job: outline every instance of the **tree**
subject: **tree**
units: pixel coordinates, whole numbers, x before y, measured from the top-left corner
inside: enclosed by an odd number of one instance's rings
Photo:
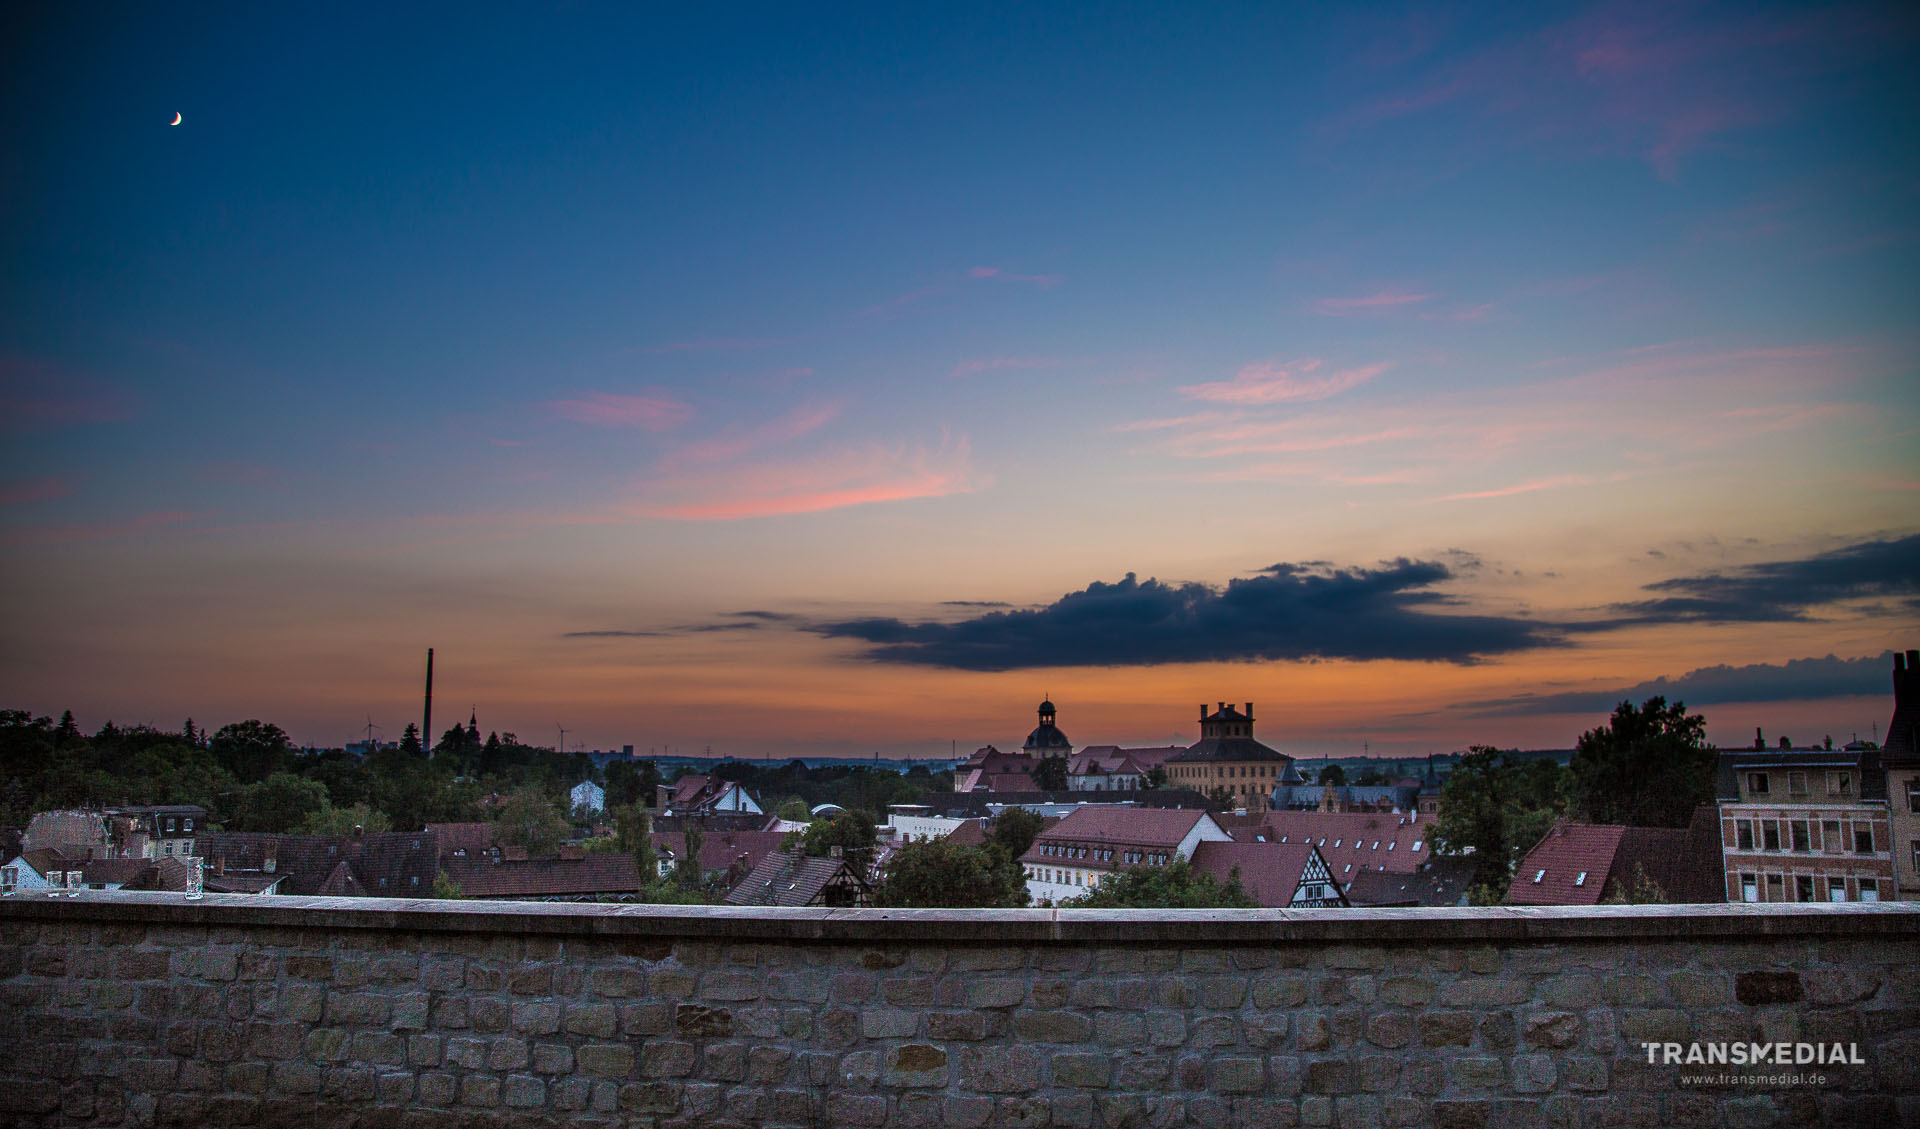
[[[1379,767],[1370,767],[1362,770],[1352,777],[1351,783],[1355,786],[1382,786],[1390,783],[1390,779]]]
[[[1045,791],[1061,791],[1068,789],[1068,763],[1066,757],[1054,756],[1043,756],[1033,772],[1032,779],[1036,788]]]
[[[367,834],[390,831],[392,826],[387,816],[363,803],[345,807],[329,807],[309,815],[299,829],[299,833],[309,835],[339,836],[353,834],[357,828]]]
[[[208,746],[221,764],[242,781],[260,781],[281,770],[290,759],[293,751],[290,739],[278,726],[251,719],[225,726],[213,735]]]
[[[510,795],[494,816],[496,841],[502,845],[524,847],[530,857],[550,857],[558,854],[559,846],[570,830],[570,825],[548,798],[536,792],[523,791]]]
[[[651,798],[644,787],[640,770],[632,762],[616,761],[608,765],[604,774],[607,806],[612,809],[647,803]]]
[[[263,832],[294,832],[315,814],[326,810],[328,802],[325,788],[317,782],[282,771],[241,789],[233,816],[228,822],[229,830]]]
[[[1258,908],[1258,903],[1241,885],[1237,871],[1224,883],[1192,867],[1188,860],[1177,857],[1164,867],[1135,867],[1105,879],[1086,894],[1063,903],[1067,908]]]
[[[804,850],[811,857],[830,857],[834,847],[839,847],[843,856],[853,860],[859,865],[869,856],[875,844],[875,833],[872,821],[864,812],[855,810],[844,812],[830,819],[817,819],[810,823],[804,833]]]
[[[1430,837],[1435,852],[1446,855],[1470,855],[1475,859],[1471,884],[1488,892],[1485,896],[1497,902],[1510,884],[1513,864],[1540,839],[1565,810],[1565,772],[1552,760],[1539,759],[1520,765],[1490,746],[1473,746],[1448,777],[1440,796],[1439,813]]]
[[[683,827],[684,854],[675,867],[673,878],[678,885],[688,889],[699,889],[705,885],[705,877],[699,856],[705,833],[692,819],[687,819]]]
[[[996,842],[980,847],[961,846],[939,839],[906,844],[897,851],[887,865],[886,878],[874,893],[874,904],[886,907],[925,908],[958,907],[1025,907],[1029,899],[1023,868]]]
[[[1017,860],[1024,856],[1045,824],[1044,818],[1023,808],[1011,807],[1002,810],[995,819],[988,835],[989,839],[1003,848],[1010,858]]]
[[[460,888],[445,870],[439,870],[433,883],[431,897],[438,899],[460,899],[463,895]]]
[[[1149,768],[1145,776],[1143,784],[1143,790],[1152,790],[1166,787],[1169,778],[1167,769],[1162,765],[1154,765]]]
[[[400,751],[416,758],[422,756],[424,752],[418,727],[409,721],[404,729],[400,744]]]
[[[811,817],[811,812],[805,800],[798,796],[790,796],[779,804],[775,814],[780,819],[792,822],[808,822]]]
[[[1571,765],[1573,808],[1585,819],[1598,823],[1664,827],[1686,827],[1697,805],[1713,802],[1719,751],[1706,742],[1704,716],[1686,714],[1683,702],[1668,704],[1662,696],[1654,696],[1637,709],[1629,700],[1620,702],[1606,726],[1593,729],[1581,736]]]
[[[1318,775],[1315,782],[1319,785],[1324,786],[1342,787],[1348,784],[1347,776],[1343,767],[1337,764],[1328,764]]]

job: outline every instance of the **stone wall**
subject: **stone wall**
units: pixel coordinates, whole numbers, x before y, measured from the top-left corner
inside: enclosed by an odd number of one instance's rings
[[[1528,1127],[1920,1124],[1920,908],[1895,905],[1389,911],[780,911],[303,898],[88,894],[0,900],[0,1115],[18,1125],[566,1125],[942,1127],[1319,1126]],[[1868,1064],[1820,1070],[1822,1083],[1686,1086],[1681,1066],[1648,1065],[1641,1043],[1696,1040],[1854,1042]]]

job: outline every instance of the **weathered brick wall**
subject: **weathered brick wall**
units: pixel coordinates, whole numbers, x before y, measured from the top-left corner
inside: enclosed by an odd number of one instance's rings
[[[0,1111],[14,1124],[909,1126],[1356,1126],[1870,1125],[1920,1124],[1920,911],[1910,907],[1692,907],[1672,910],[1239,913],[752,911],[211,897],[89,895],[74,899],[12,898],[0,904]],[[1813,1040],[1859,1044],[1869,1065],[1827,1069],[1823,1086],[1685,1088],[1679,1067],[1647,1065],[1641,1042]]]

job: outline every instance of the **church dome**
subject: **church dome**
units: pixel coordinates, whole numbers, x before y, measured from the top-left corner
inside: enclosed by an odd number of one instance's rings
[[[1057,726],[1047,724],[1036,727],[1029,735],[1024,746],[1025,749],[1070,750],[1072,746],[1070,740]]]

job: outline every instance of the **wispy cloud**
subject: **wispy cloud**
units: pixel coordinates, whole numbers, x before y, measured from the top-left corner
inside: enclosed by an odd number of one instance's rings
[[[77,488],[77,483],[72,479],[53,477],[43,477],[0,487],[0,504],[15,504],[51,500],[71,495]]]
[[[1460,501],[1499,498],[1571,486],[1591,485],[1596,483],[1621,481],[1629,476],[1623,473],[1607,475],[1560,475],[1486,490],[1445,495],[1435,501]]]
[[[691,521],[731,520],[818,512],[884,502],[936,497],[973,491],[980,483],[970,466],[970,447],[964,436],[931,449],[919,445],[873,446],[832,451],[797,460],[720,469],[698,475],[681,475],[640,484],[639,490],[648,499],[630,507],[635,516]]]
[[[825,426],[839,416],[842,406],[838,402],[800,406],[768,422],[752,427],[729,426],[718,436],[686,443],[666,453],[660,460],[661,470],[667,470],[725,461],[804,436]]]
[[[1349,297],[1327,297],[1316,300],[1309,307],[1312,312],[1323,315],[1334,316],[1390,312],[1401,308],[1426,302],[1435,296],[1429,293],[1414,293],[1395,288],[1390,288],[1366,295]]]
[[[623,394],[591,392],[580,398],[548,402],[548,410],[558,418],[602,427],[635,427],[651,431],[669,430],[687,421],[694,414],[691,406],[662,392],[655,391],[645,394]]]
[[[1309,402],[1327,399],[1367,381],[1387,370],[1390,365],[1381,363],[1320,374],[1323,364],[1317,357],[1286,362],[1262,361],[1243,366],[1231,380],[1184,386],[1179,390],[1187,397],[1215,402],[1249,405],[1289,402]]]

